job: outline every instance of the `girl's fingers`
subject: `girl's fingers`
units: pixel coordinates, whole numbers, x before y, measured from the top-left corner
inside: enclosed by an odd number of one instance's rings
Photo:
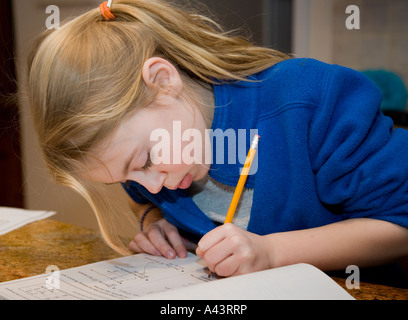
[[[240,265],[237,259],[235,259],[231,256],[228,257],[217,264],[215,266],[213,272],[215,272],[217,275],[226,277],[240,274],[239,269]]]
[[[177,256],[183,258],[187,256],[187,251],[186,246],[176,227],[167,222],[167,221],[163,219],[148,226],[143,232],[139,232],[129,244],[130,251],[138,252],[144,252],[159,256],[163,256],[169,259],[173,259]]]
[[[196,251],[197,255],[205,261],[209,269],[221,276],[230,276],[250,272],[259,267],[259,260],[263,260],[256,254],[257,250],[258,239],[251,233],[243,230],[231,224],[224,224],[207,233],[200,241]]]
[[[171,228],[165,228],[164,231],[166,235],[168,240],[175,251],[178,257],[185,258],[187,255],[187,251],[182,239],[178,231],[175,227],[171,226]]]
[[[233,249],[229,241],[224,240],[216,244],[209,249],[204,253],[202,258],[204,259],[207,264],[208,268],[212,271],[217,273],[217,268],[219,264],[233,255]],[[218,274],[222,276],[227,276],[231,274],[224,274],[224,272]]]
[[[148,238],[155,247],[161,254],[162,255],[169,259],[172,259],[176,257],[176,253],[174,249],[172,248],[167,240],[164,236],[162,232],[162,231],[157,228],[152,228],[147,231],[147,236]]]
[[[239,231],[239,228],[234,225],[230,223],[228,223],[214,229],[210,231],[202,237],[198,244],[198,248],[202,251],[205,252],[218,243],[222,241],[227,237]]]
[[[146,236],[144,233],[140,232],[135,237],[129,244],[129,249],[136,253],[140,253],[144,252],[157,256],[161,256],[161,255],[160,251],[156,249],[156,248],[152,243]]]

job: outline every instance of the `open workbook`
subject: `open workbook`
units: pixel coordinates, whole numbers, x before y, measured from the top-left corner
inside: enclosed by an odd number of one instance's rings
[[[296,299],[354,299],[348,293],[323,272],[308,264],[298,264],[234,277],[219,279],[209,274],[208,270],[202,260],[189,252],[188,258],[169,260],[163,257],[157,257],[146,254],[140,254],[109,260],[69,269],[57,271],[57,266],[50,267],[50,273],[6,282],[0,283],[0,299],[70,299],[164,299],[168,300],[177,299],[204,299],[208,300],[227,299]]]

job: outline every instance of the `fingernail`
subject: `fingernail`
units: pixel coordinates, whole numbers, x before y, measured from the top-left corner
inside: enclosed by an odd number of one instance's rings
[[[166,255],[167,258],[170,259],[174,258],[175,257],[175,253],[172,251],[168,251]]]

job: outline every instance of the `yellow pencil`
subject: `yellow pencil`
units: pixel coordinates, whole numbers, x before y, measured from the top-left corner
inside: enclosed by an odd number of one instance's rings
[[[242,192],[253,161],[260,136],[256,134],[253,139],[252,143],[247,155],[242,171],[232,199],[226,218],[224,223],[231,223],[234,215]]]

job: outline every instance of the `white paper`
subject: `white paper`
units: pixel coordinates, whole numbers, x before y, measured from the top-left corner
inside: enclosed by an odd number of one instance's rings
[[[188,299],[211,300],[217,300],[221,299],[226,300],[355,300],[354,298],[323,272],[309,264],[297,264],[279,268],[266,270],[234,277],[226,278],[202,285],[180,289],[169,294],[165,292],[153,294],[144,297],[141,299],[158,300],[184,300]]]
[[[78,267],[48,274],[23,279],[0,283],[0,298],[7,299],[27,299],[31,300],[42,299],[136,299],[147,294],[171,290],[215,280],[215,277],[210,277],[206,271],[206,267],[196,255],[189,254],[187,258],[170,260],[163,257],[157,257],[146,254],[137,254]]]
[[[0,283],[0,299],[26,299],[30,300],[41,299],[65,299],[174,299],[352,299],[352,297],[324,273],[309,265],[298,265],[264,271],[242,276],[220,279],[210,276],[203,261],[189,252],[188,258],[169,260],[163,257],[157,257],[146,254],[139,254],[96,263],[74,268],[28,278]]]
[[[29,210],[7,207],[0,207],[0,235],[4,234],[19,228],[27,224],[38,220],[45,219],[55,214],[55,212],[51,211]]]

